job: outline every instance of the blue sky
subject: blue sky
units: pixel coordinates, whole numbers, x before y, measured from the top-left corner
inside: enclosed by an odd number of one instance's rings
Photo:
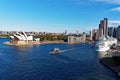
[[[100,20],[104,18],[108,18],[109,20],[109,25],[116,25],[120,24],[120,1],[118,0],[0,0],[0,30],[11,31],[38,31],[45,32],[43,31],[50,32],[63,32],[66,30],[69,32],[76,32],[76,30],[78,30],[82,33],[83,31],[88,32],[90,29],[97,28]]]

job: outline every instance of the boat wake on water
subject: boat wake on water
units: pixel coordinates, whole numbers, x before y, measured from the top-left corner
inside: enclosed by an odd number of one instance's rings
[[[65,52],[74,50],[79,49],[81,48],[73,48],[71,49],[61,50],[61,52]]]
[[[74,50],[80,49],[78,46],[77,48],[73,48],[64,50],[60,50],[59,48],[55,48],[49,52],[51,53],[49,54],[53,54],[51,55],[60,53],[65,52],[66,52]]]

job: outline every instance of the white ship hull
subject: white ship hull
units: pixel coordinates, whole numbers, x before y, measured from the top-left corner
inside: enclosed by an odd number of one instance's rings
[[[107,38],[109,39],[103,38],[102,38],[96,42],[96,51],[108,51],[112,45],[117,44],[117,39],[113,38]]]
[[[99,51],[98,54],[99,58],[107,57],[105,56],[109,53],[105,51]]]
[[[103,51],[107,51],[111,48],[109,47],[102,47],[102,48],[100,47],[96,47],[96,51],[103,52]]]

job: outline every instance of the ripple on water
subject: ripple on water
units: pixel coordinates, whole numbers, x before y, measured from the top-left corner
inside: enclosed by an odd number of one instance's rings
[[[7,39],[2,40],[0,39],[0,62],[0,79],[5,80],[113,80],[117,79],[116,75],[111,71],[99,63],[99,61],[98,54],[91,48],[91,45],[85,44],[77,44],[73,45],[61,44],[44,44],[37,46],[33,46],[22,48],[15,47],[11,46],[7,46],[2,44],[1,43],[7,40]],[[53,48],[54,48],[57,47],[64,51],[63,52],[59,54],[54,56],[49,53]]]

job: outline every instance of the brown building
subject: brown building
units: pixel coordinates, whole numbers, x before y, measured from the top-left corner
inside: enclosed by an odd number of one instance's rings
[[[93,37],[93,40],[98,40],[100,35],[99,34],[99,29],[93,29],[92,33],[93,35],[92,39]]]
[[[106,18],[103,19],[105,20],[101,20],[99,25],[100,37],[103,36],[107,37],[108,35],[108,19]]]

